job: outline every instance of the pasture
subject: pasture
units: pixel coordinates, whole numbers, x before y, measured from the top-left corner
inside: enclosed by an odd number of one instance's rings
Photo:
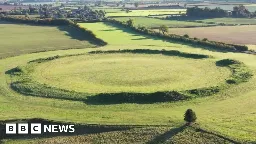
[[[149,28],[154,28],[162,26],[160,25],[165,25],[171,28],[184,27],[197,27],[211,25],[209,24],[200,23],[194,22],[181,21],[171,20],[165,20],[153,18],[145,17],[118,17],[113,19],[120,21],[126,21],[130,19],[134,20],[134,24],[137,26],[139,25],[148,27]]]
[[[55,50],[65,49],[78,48],[95,47],[97,45],[81,32],[67,26],[52,27],[48,26],[34,26],[19,24],[11,24],[3,22],[0,22],[0,34],[1,32],[0,39],[0,58],[4,58],[6,57],[19,55],[28,53],[44,51]]]
[[[205,23],[215,23],[219,24],[221,23],[228,24],[239,25],[244,24],[251,25],[255,25],[256,23],[256,19],[254,18],[211,18],[213,19],[209,19],[195,20],[198,21]]]
[[[130,31],[102,23],[86,23],[81,25],[93,31],[99,39],[100,37],[110,45],[100,48],[105,51],[113,50],[118,51],[125,49],[149,49],[154,50],[179,51],[180,53],[210,55],[211,57],[206,59],[188,60],[181,57],[177,57],[163,56],[155,54],[154,56],[141,54],[96,54],[91,57],[87,54],[95,50],[95,48],[62,50],[28,54],[23,55],[0,60],[0,120],[15,119],[43,118],[57,121],[81,123],[111,124],[114,125],[119,124],[123,125],[127,124],[134,125],[138,124],[145,125],[149,124],[160,125],[168,125],[168,127],[177,128],[184,124],[183,115],[187,108],[192,108],[196,113],[198,118],[197,123],[203,128],[207,130],[224,136],[236,140],[244,142],[256,142],[255,135],[256,128],[255,123],[256,104],[255,106],[256,84],[256,59],[255,55],[247,54],[243,53],[221,52],[167,42],[160,39],[152,39],[152,37],[143,36]],[[31,95],[22,95],[18,91],[14,91],[10,88],[10,84],[18,80],[20,75],[14,76],[7,74],[10,70],[18,66],[27,66],[30,61],[42,58],[52,57],[57,55],[65,57],[36,64],[36,70],[32,73],[33,79],[45,84],[66,89],[62,83],[68,83],[65,79],[70,76],[70,85],[73,90],[79,91],[79,87],[86,83],[83,81],[88,79],[88,74],[93,84],[102,83],[113,86],[116,82],[120,84],[124,82],[133,84],[136,78],[140,80],[142,85],[158,85],[162,80],[156,79],[152,82],[151,80],[161,75],[163,79],[167,79],[167,85],[170,77],[175,81],[176,75],[185,81],[192,78],[194,74],[199,75],[198,80],[194,79],[194,84],[200,87],[202,83],[215,85],[217,83],[221,84],[231,72],[224,67],[218,68],[212,62],[224,59],[233,59],[243,63],[255,75],[246,82],[236,84],[232,84],[226,89],[214,95],[182,101],[145,104],[131,103],[105,104],[101,102],[95,104],[91,104],[81,101],[47,98]],[[118,135],[117,133],[105,133],[102,135],[88,135],[71,138],[70,142],[77,142],[87,139],[91,140],[96,139],[95,136],[104,137],[105,134]],[[178,133],[172,140],[184,139],[189,134],[195,135],[195,131],[188,129]],[[152,134],[149,139],[145,134],[151,130],[141,134],[145,136],[143,142],[154,140],[154,136],[163,134],[167,131],[163,129],[156,134]],[[49,139],[42,139],[41,142],[55,142],[55,140],[66,141],[62,136]],[[74,78],[80,80],[82,84],[72,84]],[[173,86],[177,85],[176,89],[181,89],[181,83],[177,81]],[[126,79],[124,70],[131,79]],[[140,141],[130,140],[127,138],[128,143]],[[42,75],[38,72],[45,67]],[[197,133],[200,137],[209,138],[206,136],[201,136],[201,133]],[[111,77],[117,80],[111,83]],[[149,59],[150,63],[143,61]],[[166,65],[169,67],[161,67],[161,65]],[[52,83],[47,78],[53,79]],[[111,69],[105,69],[108,65]],[[98,76],[92,76],[95,72]],[[151,79],[147,83],[146,78]],[[83,62],[88,59],[88,63]],[[129,65],[124,68],[124,64]],[[74,74],[78,71],[78,76]],[[115,73],[115,77],[110,75]],[[140,76],[145,73],[145,77]],[[129,134],[120,134],[121,136]],[[204,69],[200,67],[204,65]],[[19,142],[23,141],[15,140]]]
[[[256,26],[252,25],[254,26],[221,26],[211,27],[199,28],[201,27],[195,28],[177,28],[169,29],[169,33],[181,35],[187,34],[191,37],[196,37],[201,39],[206,38],[209,40],[218,41],[229,43],[240,44],[252,45],[256,45],[255,36],[256,38]],[[157,28],[156,31],[158,31]]]
[[[166,15],[177,14],[182,14],[186,13],[186,10],[184,9],[154,9],[150,10],[131,10],[131,11],[127,13],[126,11],[117,12],[113,13],[114,12],[105,14],[109,17],[128,17],[135,16],[133,17],[138,16],[147,16],[160,15],[164,15],[168,16]]]

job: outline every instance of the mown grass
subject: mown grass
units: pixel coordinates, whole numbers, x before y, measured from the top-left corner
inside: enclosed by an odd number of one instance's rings
[[[237,24],[235,25],[244,24],[250,24],[254,25],[256,24],[256,20],[253,18],[211,18],[213,19],[209,19],[195,20],[197,21],[201,21],[205,23],[217,23],[232,24]]]
[[[153,18],[145,17],[116,17],[115,20],[122,21],[126,21],[130,19],[133,19],[136,26],[140,25],[141,26],[145,26],[149,28],[153,28],[160,27],[162,25],[166,25],[166,26],[171,28],[184,27],[194,27],[207,26],[208,24],[193,22],[182,21],[170,20],[165,20]]]
[[[179,14],[183,14],[187,12],[186,11],[185,9],[157,9],[153,10],[131,10],[131,11],[127,13],[126,11],[116,12],[107,13],[107,16],[110,17],[123,17],[138,16],[142,16],[163,15]]]
[[[83,48],[92,47],[96,46],[94,42],[88,40],[91,39],[85,35],[81,32],[67,26],[54,27],[42,26],[34,26],[18,24],[14,24],[0,23],[0,44],[1,42],[0,49],[0,58],[1,58],[35,52],[53,50],[67,49],[74,48]]]
[[[70,50],[63,50],[29,54],[0,60],[0,119],[4,120],[8,119],[33,118],[44,118],[61,121],[85,123],[118,124],[165,124],[178,127],[177,126],[184,124],[183,115],[187,108],[191,108],[196,112],[198,119],[197,121],[202,128],[212,131],[233,139],[237,139],[243,141],[243,143],[256,141],[255,136],[256,127],[255,122],[256,107],[255,103],[256,87],[256,78],[254,75],[248,82],[242,83],[215,95],[211,97],[196,99],[189,101],[170,103],[140,104],[126,104],[104,105],[88,105],[82,102],[78,102],[45,98],[26,96],[18,94],[10,89],[10,76],[3,74],[7,71],[18,66],[26,65],[29,61],[40,58],[45,58],[58,55],[78,54],[88,52],[95,49],[74,49]],[[153,40],[142,36],[138,36],[133,33],[127,33],[100,23],[94,24],[86,24],[86,26],[90,26],[89,29],[96,33],[97,37],[102,37],[111,44],[104,47],[107,50],[112,50],[142,48],[176,50],[183,52],[204,54],[213,56],[217,59],[234,59],[242,62],[251,69],[253,74],[256,74],[256,56],[242,53],[227,53],[212,51],[184,45],[164,42],[161,40]],[[136,41],[137,38],[143,38]]]
[[[216,67],[214,60],[196,60],[184,58],[157,55],[137,54],[136,55],[130,54],[95,54],[91,55],[77,56],[63,58],[37,65],[32,75],[34,81],[63,89],[74,90],[79,92],[96,93],[134,92],[151,92],[173,90],[184,90],[191,89],[214,86],[218,85],[220,83],[225,83],[225,79],[228,78],[231,73],[227,68],[220,67]],[[67,77],[64,79],[61,77]]]

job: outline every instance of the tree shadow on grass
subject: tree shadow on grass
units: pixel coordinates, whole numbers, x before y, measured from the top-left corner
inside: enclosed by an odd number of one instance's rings
[[[106,30],[100,30],[103,31],[115,31],[119,29],[108,29]]]
[[[184,125],[183,126],[176,128],[171,129],[168,131],[156,137],[150,141],[145,144],[154,144],[163,143],[165,142],[177,134],[183,131],[183,130],[188,126]]]
[[[160,38],[156,36],[152,36],[140,33],[133,30],[129,28],[126,28],[122,26],[115,24],[107,22],[105,22],[105,24],[115,27],[122,31],[128,33],[133,35],[131,36],[142,36],[146,38],[144,39],[160,40],[164,42],[166,42],[178,44],[190,46],[190,47],[195,48],[205,49],[213,52],[220,52],[225,53],[229,52],[238,53],[240,52],[226,50],[224,49],[215,49],[210,47],[197,45],[198,44],[187,43],[176,41],[165,38]]]
[[[58,136],[72,136],[89,134],[100,133],[114,131],[121,131],[128,130],[135,127],[136,126],[122,125],[107,125],[87,124],[72,123],[64,122],[60,122],[44,119],[37,118],[33,118],[29,119],[18,119],[10,120],[0,121],[0,144],[2,139],[26,139],[45,138],[50,138]],[[17,134],[5,134],[6,127],[5,126],[6,123],[28,123],[29,127],[29,134],[23,134],[25,135]],[[43,125],[74,125],[75,131],[76,132],[71,133],[67,132],[67,133],[63,132],[59,132],[53,133],[55,132],[49,133],[50,132],[45,133],[43,132],[44,130]],[[41,123],[41,134],[30,134],[30,128],[31,130],[30,124],[33,123]]]
[[[81,41],[87,41],[91,44],[96,45],[98,45],[94,38],[77,29],[73,28],[69,26],[60,26],[56,27],[61,31],[64,31],[66,36],[71,37],[69,38]]]

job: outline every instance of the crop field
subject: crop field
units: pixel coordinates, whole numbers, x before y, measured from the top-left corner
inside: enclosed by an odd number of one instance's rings
[[[233,143],[229,139],[243,143],[256,141],[255,133],[256,111],[255,99],[256,91],[256,56],[251,54],[215,51],[210,49],[169,42],[152,37],[141,35],[128,30],[104,23],[81,23],[80,25],[92,30],[95,35],[108,43],[108,45],[98,49],[93,48],[61,50],[27,54],[0,60],[0,120],[4,120],[42,118],[50,120],[85,124],[118,125],[142,125],[141,128],[135,128],[117,131],[87,134],[67,137],[61,136],[49,138],[42,137],[17,139],[10,139],[6,138],[1,142],[12,143],[56,143],[56,141],[63,143],[77,143],[81,142],[96,143],[161,143]],[[183,114],[188,108],[192,108],[197,114],[197,125],[208,132],[184,126]],[[2,47],[2,51],[6,55],[10,47]],[[169,96],[173,94],[178,95],[178,101]],[[157,125],[162,127],[152,128],[145,125]],[[17,41],[16,45],[23,45],[23,41]],[[60,33],[54,37],[60,37],[64,34]],[[31,44],[30,48],[37,47]],[[13,27],[21,25],[10,25]],[[179,98],[184,99],[179,102]],[[166,95],[167,99],[163,99]]]
[[[107,13],[107,16],[110,17],[123,17],[140,16],[145,16],[160,15],[164,15],[168,16],[166,15],[177,14],[182,14],[186,13],[186,10],[184,9],[159,9],[153,10],[154,9],[150,10],[131,10],[131,11],[127,13],[126,11],[123,11],[115,13]]]
[[[165,20],[153,18],[143,17],[117,17],[119,18],[114,18],[115,20],[122,21],[126,21],[130,19],[133,19],[134,21],[134,23],[137,27],[138,25],[145,26],[150,28],[154,28],[162,26],[160,25],[165,25],[171,28],[184,27],[195,27],[206,26],[210,24],[208,24],[193,22],[182,21],[170,20]]]
[[[177,28],[169,29],[169,33],[171,33],[181,35],[187,34],[191,37],[195,37],[203,39],[204,38],[206,38],[210,40],[225,42],[229,43],[253,45],[256,45],[255,36],[256,38],[256,26],[215,26],[217,27],[191,28]],[[156,31],[158,31],[157,28]]]
[[[206,23],[217,23],[232,24],[238,25],[241,24],[248,24],[255,25],[256,23],[256,19],[254,18],[249,19],[251,18],[211,18],[213,19],[208,19],[198,20],[196,21],[200,21]]]
[[[69,27],[65,26],[56,27],[40,26],[33,26],[18,24],[11,24],[0,22],[0,44],[1,42],[0,49],[0,58],[28,53],[36,52],[41,51],[55,50],[75,48],[80,48],[93,47],[96,45],[91,42],[87,40],[86,35]]]

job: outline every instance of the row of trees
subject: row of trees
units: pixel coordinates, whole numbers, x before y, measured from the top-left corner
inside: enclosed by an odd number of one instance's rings
[[[207,7],[203,8],[205,9],[196,7],[190,7],[192,8],[187,8],[187,16],[198,17],[225,17],[229,16],[229,13],[228,12],[224,10],[219,8],[220,7],[213,9],[211,9]]]
[[[123,21],[123,22],[112,19],[108,19],[105,21],[112,23],[122,26],[127,27],[137,32],[139,32],[145,34],[162,38],[168,40],[186,43],[189,44],[194,44],[199,45],[205,47],[209,47],[215,49],[226,51],[248,51],[248,47],[244,45],[228,44],[222,42],[210,41],[206,39],[201,40],[197,38],[189,38],[189,36],[187,35],[182,36],[174,34],[168,34],[166,30],[166,26],[162,26],[162,28],[160,28],[162,31],[162,33],[157,32],[153,30],[149,29],[144,26],[137,26],[139,27],[134,26],[134,23],[132,19],[130,19],[127,21]]]
[[[93,41],[99,45],[104,45],[108,44],[104,41],[96,37],[94,33],[91,31],[83,27],[82,27],[74,22],[70,20],[66,19],[57,19],[47,18],[43,19],[31,18],[22,17],[12,16],[8,16],[0,15],[0,20],[8,21],[17,23],[21,23],[37,25],[43,25],[58,26],[63,25],[70,26],[83,32],[88,37]]]
[[[211,9],[207,7],[203,8],[194,7],[188,8],[187,9],[187,16],[196,17],[208,17],[212,18],[217,17],[256,17],[256,10],[255,12],[251,12],[247,10],[245,6],[241,5],[233,7],[233,11],[230,11],[224,10],[218,7],[214,9]]]

